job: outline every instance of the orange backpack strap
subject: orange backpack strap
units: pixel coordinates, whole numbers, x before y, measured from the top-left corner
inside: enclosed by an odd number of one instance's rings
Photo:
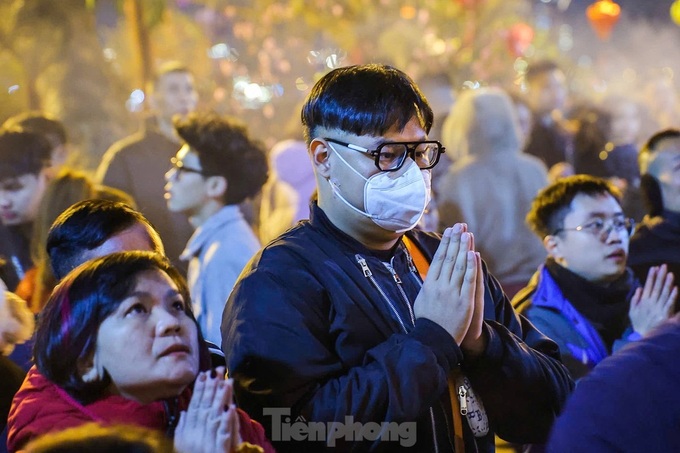
[[[420,276],[424,280],[426,276],[429,269],[430,264],[426,257],[420,249],[411,239],[404,235],[402,239],[413,260],[413,262]]]
[[[455,378],[455,372],[450,372],[448,379],[448,385],[452,411],[453,415],[454,435],[454,444],[455,452],[460,453],[465,452],[462,423],[462,419]],[[411,239],[405,235],[401,238],[410,254],[414,264],[420,276],[424,281],[429,269],[430,263],[420,249]]]

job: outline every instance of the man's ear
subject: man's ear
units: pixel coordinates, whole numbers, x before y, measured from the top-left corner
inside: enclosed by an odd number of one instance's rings
[[[326,142],[317,138],[312,141],[309,146],[313,164],[319,174],[326,178],[330,177],[330,170],[328,146]]]
[[[93,352],[87,357],[82,359],[78,359],[77,364],[77,371],[83,382],[88,383],[92,383],[101,380],[103,373],[101,373],[98,364],[97,353]]]
[[[207,187],[206,188],[207,195],[212,198],[222,198],[227,191],[228,187],[228,182],[226,178],[222,176],[211,176],[207,178],[206,183]]]
[[[546,251],[549,256],[556,260],[558,260],[562,256],[560,248],[561,242],[558,236],[552,235],[547,235],[543,240],[543,244]]]

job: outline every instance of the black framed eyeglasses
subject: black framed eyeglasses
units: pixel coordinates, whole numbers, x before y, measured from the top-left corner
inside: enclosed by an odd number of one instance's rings
[[[172,157],[170,160],[173,170],[174,168],[178,173],[185,172],[194,173],[202,175],[204,175],[204,174],[203,170],[201,170],[185,166],[183,162],[175,157]]]
[[[579,226],[572,228],[561,228],[554,231],[553,236],[563,231],[584,231],[600,238],[604,237],[608,237],[612,230],[621,231],[626,231],[627,235],[631,235],[635,226],[635,222],[632,218],[618,217],[606,219],[598,218]]]
[[[397,142],[387,142],[380,144],[374,151],[360,146],[329,138],[323,138],[325,140],[371,156],[373,157],[377,168],[382,171],[397,171],[402,167],[408,155],[414,160],[420,169],[424,170],[433,168],[439,161],[441,154],[445,152],[445,148],[439,141]]]

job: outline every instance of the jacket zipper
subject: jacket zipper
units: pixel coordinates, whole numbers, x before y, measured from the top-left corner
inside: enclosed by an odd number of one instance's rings
[[[402,286],[402,282],[400,278],[394,269],[392,263],[386,264],[386,268],[390,271],[404,301],[409,313],[411,320],[412,326],[415,327],[415,318],[413,310],[407,295],[405,293]]]
[[[378,284],[373,276],[372,272],[368,266],[366,261],[361,255],[357,254],[355,258],[357,262],[361,267],[364,274],[378,290],[396,317],[402,328],[405,333],[409,333],[408,332],[402,319],[392,302]]]
[[[360,255],[356,253],[355,259],[362,269],[364,276],[370,280],[373,285],[379,292],[390,308],[396,317],[406,335],[408,332],[402,319],[391,300],[377,283],[365,259]],[[390,272],[405,302],[406,302],[413,326],[415,326],[415,319],[413,311],[408,298],[401,285],[401,280],[391,264],[385,265]],[[437,433],[433,409],[430,406],[429,411],[433,437],[434,453],[439,453],[437,438]],[[409,257],[409,266],[412,272],[417,271],[411,262],[410,255],[407,253]]]
[[[462,385],[460,385],[458,390],[458,394],[460,407],[460,414],[464,416],[467,415],[468,410],[466,396],[467,398],[467,392],[466,388]]]

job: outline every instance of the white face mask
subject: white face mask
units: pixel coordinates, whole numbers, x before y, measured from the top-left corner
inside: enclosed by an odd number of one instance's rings
[[[369,218],[380,227],[393,232],[402,233],[413,229],[421,219],[431,198],[431,176],[429,170],[421,170],[413,160],[408,158],[404,164],[405,170],[390,172],[378,172],[367,179],[345,161],[345,160],[329,142],[329,145],[344,164],[365,181],[364,190],[364,206],[367,211],[362,211],[348,202],[340,193],[339,187],[329,179],[329,183],[334,193],[342,202],[355,211]]]

